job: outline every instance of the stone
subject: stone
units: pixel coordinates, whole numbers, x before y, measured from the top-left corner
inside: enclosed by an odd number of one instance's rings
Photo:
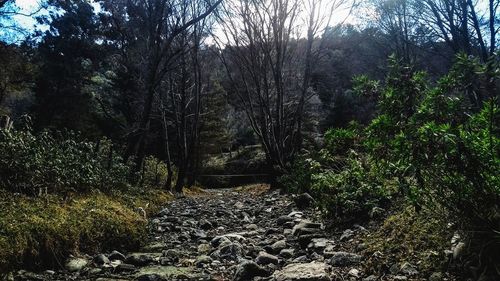
[[[192,239],[199,240],[208,238],[207,237],[207,233],[205,231],[198,229],[196,229],[192,231],[190,235]]]
[[[206,254],[210,252],[212,248],[209,244],[203,243],[201,244],[199,244],[197,248],[198,253],[202,254]]]
[[[226,245],[221,246],[218,250],[214,251],[210,256],[214,259],[221,259],[237,261],[243,254],[243,249],[241,245],[239,243],[235,242],[236,243],[230,243]]]
[[[319,232],[322,228],[322,224],[318,223],[314,223],[309,221],[301,221],[301,222],[293,227],[292,231],[292,235],[296,236],[300,236],[306,234],[313,234]]]
[[[121,253],[117,251],[113,251],[109,254],[108,259],[112,261],[114,260],[117,260],[124,261],[126,257]]]
[[[330,267],[324,263],[319,263],[313,262],[311,263],[300,263],[290,264],[286,266],[281,270],[277,271],[273,274],[274,280],[279,281],[330,281]]]
[[[304,213],[300,211],[294,211],[290,213],[286,216],[293,218],[302,218],[302,217]]]
[[[374,281],[378,280],[378,277],[374,275],[371,275],[362,279],[364,281]]]
[[[195,265],[198,267],[202,267],[204,265],[210,264],[213,260],[209,256],[203,255],[199,256],[196,259]]]
[[[345,241],[349,239],[353,236],[354,236],[354,231],[350,229],[346,229],[343,233],[340,238],[340,241]]]
[[[443,274],[440,272],[436,272],[430,275],[432,276],[429,277],[429,281],[442,281],[443,279]]]
[[[244,227],[247,229],[250,230],[257,230],[258,228],[259,227],[255,224],[250,224]]]
[[[331,243],[328,239],[324,238],[313,238],[309,244],[308,244],[307,248],[314,250],[318,250],[320,251],[324,250],[329,243]]]
[[[419,272],[418,271],[415,266],[407,262],[406,262],[402,264],[399,270],[399,274],[400,273],[407,276],[413,276],[418,275]]]
[[[279,261],[278,257],[275,256],[262,251],[262,252],[259,253],[255,261],[257,264],[261,265],[276,264],[276,266],[279,262]]]
[[[353,276],[351,277],[359,278],[360,272],[358,269],[352,268],[354,269],[351,269],[348,273],[348,275]]]
[[[353,253],[343,252],[334,252],[331,257],[329,261],[329,264],[333,266],[338,266],[340,267],[354,265],[359,264],[361,260],[361,256]]]
[[[120,263],[115,269],[115,271],[119,273],[122,272],[131,272],[136,270],[136,267],[134,265],[125,263]]]
[[[93,260],[94,263],[100,266],[107,264],[110,264],[110,261],[108,257],[107,258],[104,254],[100,254],[96,256],[95,256]]]
[[[314,205],[315,201],[315,200],[311,195],[307,193],[304,193],[294,197],[294,201],[297,206],[299,209],[303,209],[308,208]]]
[[[453,259],[459,259],[464,253],[466,248],[466,244],[463,242],[459,242],[453,249]]]
[[[148,252],[160,252],[164,249],[168,247],[166,243],[160,242],[155,242],[143,247],[141,251]]]
[[[136,281],[161,281],[166,280],[159,275],[157,274],[144,274],[137,277]]]
[[[281,257],[285,258],[289,259],[287,258],[292,258],[294,255],[295,251],[292,247],[291,249],[282,249],[279,254]]]
[[[298,257],[293,260],[293,263],[303,263],[308,262],[310,261],[308,257],[306,255],[302,255]]]
[[[279,226],[283,225],[288,222],[292,222],[294,219],[293,217],[287,216],[280,216],[277,220],[277,225]]]
[[[87,266],[88,264],[88,260],[84,258],[72,258],[68,259],[65,265],[66,270],[70,271],[71,272],[76,272],[81,270]]]
[[[311,259],[315,261],[319,261],[323,262],[325,260],[324,256],[317,253],[318,252],[313,252],[310,256]]]
[[[147,265],[152,262],[154,260],[152,256],[148,254],[142,253],[132,253],[127,256],[125,260],[126,263],[131,264],[137,266],[143,266]]]
[[[203,219],[201,220],[200,220],[198,224],[201,229],[206,230],[212,229],[213,227],[212,223],[207,220]]]
[[[276,254],[280,252],[283,249],[287,247],[287,244],[285,240],[280,240],[278,241],[277,241],[271,245],[271,249],[272,253]]]
[[[147,275],[153,276],[157,276],[158,280],[198,280],[201,276],[195,272],[195,268],[191,267],[175,266],[148,266],[139,269],[138,273],[136,275],[137,277]]]
[[[233,278],[233,281],[245,281],[252,280],[256,277],[266,277],[270,275],[270,274],[267,270],[260,266],[256,263],[251,261],[244,261],[237,266],[235,274]]]

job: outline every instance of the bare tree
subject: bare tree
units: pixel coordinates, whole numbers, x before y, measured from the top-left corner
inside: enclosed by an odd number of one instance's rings
[[[241,102],[252,127],[259,139],[266,154],[269,166],[273,168],[275,175],[286,171],[287,164],[300,148],[304,107],[311,93],[309,86],[312,66],[315,54],[313,45],[318,33],[329,24],[332,12],[349,1],[293,0],[247,0],[243,1],[228,1],[224,7],[223,19],[220,23],[222,35],[215,37],[221,49],[221,57],[232,85],[232,90]],[[299,27],[301,15],[306,14],[307,37],[305,41],[300,39],[302,32]],[[325,7],[329,12],[325,13]]]
[[[140,105],[135,122],[130,130],[127,139],[126,159],[132,156],[136,157],[136,170],[139,171],[142,166],[145,155],[146,142],[150,128],[154,106],[155,97],[158,93],[160,85],[179,58],[184,52],[183,46],[179,45],[177,39],[191,33],[197,24],[210,16],[222,0],[194,1],[177,0],[169,1],[155,0],[139,1],[117,0],[115,1],[103,1],[102,5],[108,12],[109,22],[113,27],[116,38],[114,42],[121,50],[120,54],[124,66],[136,68],[136,72],[131,70],[141,92],[135,105]]]

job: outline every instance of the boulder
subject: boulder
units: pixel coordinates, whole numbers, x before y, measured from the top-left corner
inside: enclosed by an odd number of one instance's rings
[[[255,261],[256,261],[257,264],[261,265],[274,264],[278,264],[279,262],[279,261],[278,257],[275,256],[262,251],[263,252],[260,252]]]
[[[70,271],[71,272],[76,272],[81,270],[87,266],[88,264],[88,260],[84,258],[72,258],[68,259],[65,265],[66,270]]]
[[[308,208],[314,205],[315,201],[315,200],[311,195],[307,193],[304,193],[294,197],[294,201],[297,206],[299,209],[303,209]]]
[[[311,263],[306,263],[290,264],[286,266],[281,270],[274,273],[273,276],[276,281],[330,281],[330,268],[327,264],[323,263],[317,263],[313,262]]]
[[[361,260],[361,256],[353,253],[343,252],[333,252],[331,257],[329,261],[329,264],[333,266],[338,266],[340,267],[354,265],[358,264]]]
[[[266,277],[270,275],[270,273],[262,267],[257,264],[257,263],[250,261],[244,261],[237,266],[235,274],[233,278],[233,281],[244,281],[253,280],[254,277]]]

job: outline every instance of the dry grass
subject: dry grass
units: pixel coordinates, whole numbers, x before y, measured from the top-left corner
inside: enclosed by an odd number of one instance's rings
[[[101,251],[109,251],[114,249],[125,250],[139,247],[145,240],[147,233],[147,221],[136,211],[136,207],[144,207],[149,202],[148,213],[153,213],[172,198],[169,194],[161,191],[150,191],[139,194],[117,194],[107,195],[100,193],[94,193],[82,195],[75,195],[68,199],[53,195],[42,198],[36,198],[0,191],[0,273],[22,266],[34,269],[47,266],[59,266],[69,254],[77,255],[82,252],[91,254]]]

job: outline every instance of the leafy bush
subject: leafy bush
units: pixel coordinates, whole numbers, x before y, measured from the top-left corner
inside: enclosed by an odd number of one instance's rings
[[[165,183],[167,179],[168,175],[168,171],[167,164],[159,159],[153,156],[149,156],[145,158],[143,171],[142,176],[142,181],[144,186],[149,187],[162,187]]]
[[[345,165],[341,171],[328,170],[312,175],[312,185],[311,189],[314,195],[318,200],[320,208],[329,216],[338,218],[366,216],[371,211],[373,207],[384,206],[391,197],[394,191],[389,188],[390,182],[383,179],[383,174],[377,167],[370,158],[363,158],[353,152],[349,156]]]
[[[123,163],[121,156],[113,150],[113,146],[109,140],[104,139],[97,143],[82,141],[78,141],[76,134],[68,132],[52,134],[46,131],[36,134],[28,130],[0,130],[0,137],[0,187],[15,192],[19,192],[27,194],[34,194],[43,192],[50,193],[75,191],[84,192],[93,189],[108,190],[112,188],[127,188],[127,177],[130,173],[129,166]]]
[[[492,66],[480,65],[476,60],[461,56],[450,73],[438,81],[436,87],[431,87],[425,82],[423,73],[407,72],[407,68],[393,67],[379,104],[380,114],[367,128],[365,144],[371,154],[381,160],[387,162],[393,175],[402,183],[401,190],[416,206],[444,207],[446,212],[461,230],[465,231],[471,242],[469,246],[478,265],[496,264],[500,259],[500,236],[500,178],[498,174],[500,167],[499,153],[500,117],[498,101],[493,97],[487,98],[490,93],[484,92],[485,87],[480,82],[496,78],[487,72]]]
[[[325,142],[325,147],[328,151],[334,155],[341,155],[346,156],[351,149],[355,149],[355,145],[357,144],[360,137],[360,133],[355,129],[354,125],[349,128],[340,128],[330,129],[326,132],[324,136]]]

